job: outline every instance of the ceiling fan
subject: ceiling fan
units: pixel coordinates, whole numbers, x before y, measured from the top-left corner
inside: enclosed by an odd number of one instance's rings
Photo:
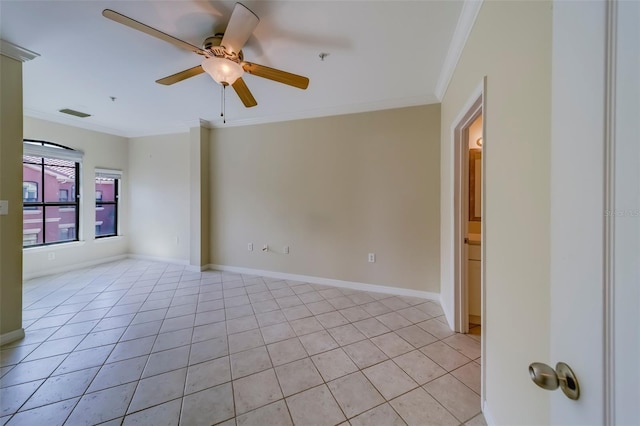
[[[102,13],[104,17],[172,44],[178,47],[195,53],[205,58],[200,65],[157,80],[159,84],[170,85],[205,72],[224,88],[231,85],[245,106],[250,107],[256,106],[257,102],[242,78],[244,72],[305,90],[309,83],[309,78],[265,66],[245,61],[242,49],[259,22],[259,18],[249,9],[240,3],[236,3],[224,34],[217,34],[205,39],[202,48],[193,45],[112,10],[106,8]]]

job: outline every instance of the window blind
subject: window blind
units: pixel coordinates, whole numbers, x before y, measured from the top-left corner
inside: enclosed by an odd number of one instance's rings
[[[122,177],[122,171],[109,169],[96,168],[95,171],[95,175],[97,178],[114,179],[121,179]]]
[[[23,155],[38,157],[42,157],[54,159],[71,161],[79,163],[82,163],[84,153],[78,150],[74,150],[49,146],[43,146],[39,144],[24,142],[23,145]]]

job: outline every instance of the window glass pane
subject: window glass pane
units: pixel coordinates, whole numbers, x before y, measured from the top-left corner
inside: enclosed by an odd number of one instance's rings
[[[23,155],[23,163],[39,165],[42,163],[42,158],[40,157]]]
[[[54,165],[50,164],[44,166],[45,172],[44,181],[45,191],[45,202],[52,202],[67,201],[71,202],[75,201],[73,197],[75,185],[75,164],[71,162],[63,160],[57,160],[45,159],[45,163],[51,163],[72,164],[71,168],[64,165]],[[62,199],[66,196],[66,200]]]
[[[116,201],[115,196],[115,189],[116,179],[96,178],[95,183],[95,188],[96,204],[100,201]]]
[[[60,167],[75,168],[75,162],[67,160],[56,159],[50,158],[44,158],[44,164],[47,165],[54,167]]]
[[[23,246],[26,247],[43,243],[43,216],[42,207],[37,207],[32,207],[26,208],[23,212]]]
[[[76,239],[76,206],[45,206],[46,230],[45,243],[51,243],[65,241],[71,241]]]
[[[96,204],[96,237],[103,236],[116,235],[116,210],[117,206],[114,204]]]
[[[23,202],[38,202],[42,201],[42,196],[41,192],[42,188],[41,177],[42,166],[29,163],[23,164]]]

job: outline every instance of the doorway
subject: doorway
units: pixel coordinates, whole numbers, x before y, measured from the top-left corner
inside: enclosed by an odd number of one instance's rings
[[[482,93],[473,100],[470,107],[466,108],[454,130],[454,172],[455,176],[454,207],[454,265],[455,331],[476,336],[481,340],[483,301],[483,245],[483,232],[482,219],[484,191],[483,186],[483,152],[484,148],[483,97]]]
[[[468,143],[468,163],[467,194],[461,200],[468,200],[468,220],[467,233],[464,241],[467,245],[467,308],[468,333],[479,338],[481,331],[482,292],[481,285],[482,257],[482,161],[483,131],[483,117],[482,110],[465,131]]]

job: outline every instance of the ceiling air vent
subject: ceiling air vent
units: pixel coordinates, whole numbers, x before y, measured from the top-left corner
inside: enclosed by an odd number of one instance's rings
[[[60,109],[59,112],[75,116],[82,118],[90,117],[92,115],[90,114],[85,113],[70,109]]]

